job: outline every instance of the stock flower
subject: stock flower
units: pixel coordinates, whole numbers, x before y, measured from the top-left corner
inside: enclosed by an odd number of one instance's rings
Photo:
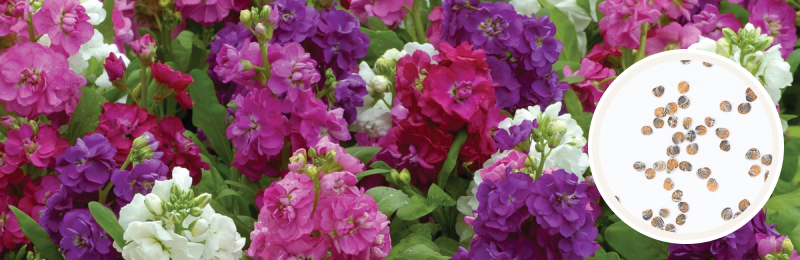
[[[2,243],[0,243],[0,251],[4,251],[3,249],[15,250],[20,244],[29,244],[30,242],[22,231],[14,213],[9,208],[10,205],[16,205],[16,199],[5,192],[0,192],[0,219],[5,220],[0,223],[0,238],[2,239]]]
[[[756,233],[755,236],[756,238],[758,255],[763,258],[767,255],[778,253],[781,253],[783,241],[789,237],[783,236],[776,237],[774,236],[770,236],[760,233]]]
[[[497,3],[484,2],[477,6],[477,11],[466,17],[464,25],[465,30],[471,34],[470,39],[470,43],[475,44],[475,49],[483,49],[489,54],[505,54],[505,50],[516,47],[520,40],[519,36],[522,32],[523,28],[523,23],[521,18],[515,11],[513,6],[505,2],[495,2]]]
[[[512,150],[518,144],[529,139],[533,128],[538,128],[538,123],[534,120],[525,120],[520,124],[511,126],[507,129],[501,130],[494,133],[494,138],[497,142],[498,148],[502,150]]]
[[[506,180],[507,174],[508,171],[515,172],[521,169],[525,168],[525,163],[527,159],[527,155],[521,152],[512,150],[505,156],[495,161],[495,162],[481,170],[479,174],[482,180],[487,180],[497,182],[500,180]]]
[[[224,44],[217,53],[213,69],[209,70],[218,77],[220,77],[219,80],[225,83],[232,81],[235,76],[240,73],[244,71],[244,66],[241,62],[242,58],[238,50],[232,46],[227,44]]]
[[[579,76],[584,77],[583,81],[572,84],[571,88],[577,95],[582,104],[583,111],[593,113],[596,107],[596,103],[599,101],[603,94],[605,89],[610,85],[611,81],[607,81],[601,84],[600,82],[610,77],[616,76],[616,72],[611,68],[606,68],[601,64],[586,58],[581,60],[580,69],[573,72],[569,66],[564,66],[563,71],[564,77]]]
[[[284,144],[284,137],[288,135],[288,130],[286,127],[288,120],[281,113],[280,103],[272,94],[268,89],[253,89],[246,95],[240,95],[236,97],[235,103],[239,108],[235,114],[235,118],[226,131],[226,136],[232,140],[232,144],[237,150],[236,154],[246,158],[255,158],[261,156],[270,156],[279,154]],[[254,176],[246,175],[255,180],[259,179],[260,173]]]
[[[218,32],[213,42],[211,42],[210,47],[211,52],[206,60],[209,64],[209,76],[214,80],[224,82],[217,73],[215,69],[220,63],[217,62],[218,54],[224,50],[226,44],[234,50],[225,50],[226,54],[224,55],[234,55],[230,52],[241,50],[245,43],[254,42],[256,38],[249,29],[243,26],[242,23],[226,23],[224,27]],[[225,80],[229,81],[232,79],[227,79]]]
[[[184,135],[185,130],[180,119],[176,117],[167,116],[169,117],[163,117],[158,125],[157,135],[155,137],[161,145],[159,152],[163,153],[161,160],[167,163],[171,172],[177,167],[188,169],[195,185],[201,181],[202,177],[201,169],[209,170],[210,165],[200,157],[201,149],[190,139]]]
[[[540,75],[550,71],[553,63],[555,63],[563,49],[563,44],[554,37],[556,31],[554,23],[546,16],[541,16],[538,18],[532,18],[523,20],[523,27],[521,43],[518,45],[517,50],[524,63],[525,69],[535,71]]]
[[[39,169],[51,168],[55,163],[57,157],[63,154],[65,149],[69,146],[68,142],[58,136],[58,130],[48,125],[40,125],[37,132],[29,124],[25,124],[16,129],[11,130],[6,133],[8,139],[5,142],[6,160],[16,165],[20,165],[26,162],[30,162]]]
[[[307,38],[314,36],[317,32],[317,27],[319,23],[319,18],[320,14],[312,6],[306,6],[305,0],[278,0],[269,4],[273,13],[277,14],[278,19],[278,23],[275,24],[272,43],[285,44],[291,42],[301,42]]]
[[[8,1],[4,2],[3,7],[0,7],[0,31],[0,37],[5,36],[11,33],[19,33],[27,29],[27,25],[26,21],[29,14],[33,12],[32,8],[29,1],[19,0],[14,1]]]
[[[272,235],[260,222],[256,222],[254,231],[251,234],[251,247],[246,251],[249,256],[254,259],[323,259],[328,253],[330,246],[330,238],[327,236],[320,236],[316,237],[306,236],[290,241],[282,239],[276,235]]]
[[[487,237],[499,241],[506,240],[510,233],[520,232],[522,222],[528,218],[530,214],[526,208],[526,201],[531,193],[533,182],[529,174],[515,172],[506,176],[506,179],[488,180],[484,180],[478,187],[477,198],[480,203],[476,211],[477,216],[473,225],[476,234],[483,237]]]
[[[290,172],[284,178],[267,188],[264,193],[263,198],[264,205],[260,212],[259,220],[264,224],[266,228],[273,230],[273,234],[281,237],[282,239],[291,241],[305,235],[309,235],[314,226],[311,214],[315,198],[314,191],[314,185],[311,179],[307,175]]]
[[[28,181],[25,185],[23,192],[24,196],[20,198],[18,206],[21,210],[32,217],[37,223],[40,219],[40,214],[46,207],[46,201],[56,193],[59,191],[61,184],[60,184],[57,176],[53,175],[46,175],[34,180]]]
[[[691,9],[698,4],[698,0],[681,0],[671,1],[662,0],[658,0],[653,3],[665,9],[664,11],[667,16],[672,19],[677,19],[680,17],[687,19],[691,19]]]
[[[130,223],[130,227],[126,229],[123,235],[123,239],[129,243],[122,249],[122,256],[126,259],[184,259],[199,258],[198,256],[194,256],[193,253],[202,252],[203,245],[189,242],[186,238],[164,229],[159,222],[137,222]]]
[[[111,177],[111,181],[114,185],[114,192],[117,196],[117,200],[120,205],[125,205],[131,201],[136,193],[146,195],[151,192],[156,181],[166,181],[169,168],[161,160],[155,159],[150,159],[137,164],[130,170],[118,170],[113,173]]]
[[[207,26],[222,21],[228,14],[232,10],[237,11],[239,10],[232,0],[207,0],[203,1],[199,0],[176,0],[175,3],[176,7],[176,11],[181,12],[185,18],[191,19],[203,25]]]
[[[59,244],[66,257],[70,259],[79,259],[83,258],[94,259],[113,259],[112,243],[114,242],[104,229],[97,224],[88,209],[76,209],[69,212],[64,215],[64,225],[61,226],[60,232],[63,236]]]
[[[778,0],[764,0],[757,1],[750,11],[749,22],[756,27],[761,28],[762,32],[773,37],[774,41],[773,46],[781,45],[780,51],[782,58],[786,59],[792,51],[796,41],[797,41],[796,28],[794,24],[797,15],[787,2]]]
[[[499,84],[495,89],[495,93],[497,101],[496,107],[510,110],[520,101],[520,95],[521,85],[519,81],[516,77],[517,72],[512,66],[516,65],[509,61],[496,58],[497,57],[490,56],[486,58],[490,69],[490,73],[494,83]]]
[[[162,64],[161,61],[150,64],[152,75],[156,82],[164,84],[175,93],[175,98],[183,109],[190,109],[194,103],[190,98],[188,93],[186,90],[189,84],[195,81],[193,79],[190,74],[182,74],[181,72],[173,70],[169,65]]]
[[[415,185],[423,186],[428,184],[437,179],[440,168],[447,156],[447,152],[453,140],[453,135],[438,128],[434,128],[427,125],[415,125],[404,122],[389,130],[386,136],[379,142],[383,150],[377,155],[377,159],[387,162],[389,165],[399,169],[407,169],[411,172],[416,173],[411,175],[411,183]]]
[[[357,19],[345,11],[333,9],[321,13],[317,33],[312,39],[315,44],[320,48],[311,54],[315,60],[319,61],[324,69],[331,68],[336,76],[340,76],[356,69],[358,65],[358,59],[365,57],[371,39],[365,34],[360,31],[360,25]]]
[[[637,49],[641,32],[641,25],[646,22],[651,23],[656,22],[661,13],[659,9],[647,1],[633,0],[610,0],[602,2],[598,6],[598,11],[606,15],[599,22],[599,27],[604,40],[604,44],[612,48],[625,47],[631,49]]]
[[[140,59],[144,59],[149,62],[148,58],[152,57],[156,45],[156,41],[155,41],[150,34],[146,34],[139,39],[130,42],[131,49]]]
[[[117,6],[115,1],[112,13],[112,20],[114,32],[114,37],[113,42],[117,47],[119,52],[125,52],[124,45],[132,41],[134,37],[133,29],[131,29],[132,25],[131,19],[129,17],[125,17],[122,12]]]
[[[291,118],[292,132],[300,134],[307,144],[311,144],[316,143],[324,137],[329,137],[334,142],[350,140],[351,136],[347,128],[347,123],[343,117],[344,111],[341,107],[326,112],[326,106],[322,105],[321,102],[315,102],[316,105],[305,107],[306,111],[299,112]]]
[[[121,55],[118,58],[118,56],[113,53],[109,53],[109,56],[105,60],[103,66],[107,74],[110,81],[114,81],[123,77],[126,69],[126,65],[124,61],[120,57],[125,57]]]
[[[40,226],[46,231],[51,239],[55,243],[59,243],[64,235],[59,231],[66,221],[64,219],[65,215],[74,209],[80,209],[87,208],[89,202],[97,200],[97,195],[90,193],[77,193],[71,192],[69,188],[61,185],[59,190],[46,200],[46,208],[42,211],[38,221]]]
[[[360,107],[364,105],[364,96],[368,94],[365,81],[357,74],[350,74],[345,79],[338,81],[335,89],[333,90],[336,102],[334,103],[334,107],[342,108],[344,111],[344,117],[348,124],[352,124],[356,120],[357,114],[357,107]],[[326,102],[326,99],[322,100]]]
[[[694,26],[698,28],[702,33],[703,36],[716,40],[720,39],[723,35],[721,29],[724,28],[730,28],[735,32],[742,28],[740,21],[731,13],[724,14],[720,14],[717,6],[708,4],[703,7],[702,11],[693,16]]]
[[[299,104],[297,99],[309,99],[313,98],[313,93],[312,84],[320,81],[320,75],[316,68],[317,64],[303,48],[299,43],[291,42],[282,46],[277,44],[271,44],[268,50],[268,59],[271,65],[271,71],[273,75],[269,80],[267,85],[273,93],[279,95],[285,93],[288,100],[293,104]]]
[[[466,18],[475,11],[468,7],[477,7],[481,3],[477,0],[446,0],[441,2],[441,20],[434,20],[434,25],[437,21],[441,21],[439,28],[433,29],[441,32],[441,36],[440,41],[449,43],[451,45],[457,45],[465,41],[470,41],[469,34],[463,26],[466,22]],[[437,10],[431,13],[434,18],[438,19]],[[431,42],[436,45],[440,45],[435,42]]]
[[[568,83],[561,81],[555,71],[551,71],[538,78],[531,74],[527,75],[523,74],[520,79],[522,85],[519,92],[520,100],[513,108],[525,108],[529,106],[540,104],[550,104],[562,101],[565,93],[570,87]]]
[[[99,116],[99,124],[94,133],[99,133],[106,137],[112,145],[116,148],[117,152],[114,158],[118,163],[123,163],[127,158],[132,146],[133,139],[140,136],[155,127],[157,123],[157,117],[148,113],[148,111],[135,105],[131,105],[118,103],[105,103],[103,106],[104,113]]]
[[[456,115],[465,120],[469,120],[481,109],[487,109],[495,103],[494,86],[490,77],[483,77],[478,70],[479,69],[465,62],[457,61],[448,68],[440,67],[430,72],[430,80],[430,85],[424,87],[430,89],[430,96],[448,115],[439,114],[437,115],[430,111],[428,115],[432,117],[434,121],[443,122],[446,120],[441,118],[437,121],[437,117],[445,117]]]
[[[42,5],[41,9],[33,15],[33,26],[39,34],[47,34],[53,45],[58,46],[64,50],[66,55],[71,55],[77,52],[81,44],[86,43],[93,36],[93,26],[89,22],[90,17],[86,13],[85,7],[81,6],[79,0],[46,0]]]
[[[415,2],[411,0],[352,0],[350,9],[357,18],[364,24],[368,24],[368,17],[377,17],[386,25],[392,28],[394,28],[403,22],[403,20],[407,12],[404,8],[404,6],[411,8]]]
[[[648,32],[649,36],[647,40],[647,45],[645,51],[647,55],[649,55],[664,51],[678,49],[684,49],[699,41],[700,31],[697,27],[690,25],[681,26],[678,22],[674,22],[666,26],[652,30]]]
[[[88,192],[93,192],[101,189],[110,178],[112,172],[117,166],[114,156],[117,151],[102,134],[96,133],[76,140],[75,146],[70,147],[65,150],[63,155],[58,157],[56,163],[56,173],[59,174],[61,182],[72,191],[77,193]]]
[[[207,236],[205,243],[205,249],[203,255],[203,259],[229,259],[233,260],[242,258],[242,249],[246,241],[236,231],[236,227],[232,219],[217,213],[214,213],[208,222],[209,228],[206,232]]]
[[[338,196],[325,198],[320,200],[318,205],[315,222],[322,234],[331,237],[333,244],[334,254],[339,253],[343,255],[355,255],[361,252],[369,249],[378,236],[378,234],[384,226],[388,224],[386,217],[378,210],[378,206],[371,196],[365,194],[356,187],[350,186],[348,190]]]

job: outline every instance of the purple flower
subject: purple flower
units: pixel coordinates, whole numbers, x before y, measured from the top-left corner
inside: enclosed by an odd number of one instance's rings
[[[275,24],[272,41],[273,43],[284,44],[291,42],[301,42],[307,38],[313,36],[316,32],[319,21],[319,13],[312,7],[306,5],[306,0],[278,0],[270,4],[273,13],[279,18],[277,24]]]
[[[474,44],[476,49],[484,49],[488,54],[495,55],[504,55],[506,50],[512,47],[516,47],[520,40],[520,35],[522,31],[522,17],[518,15],[511,4],[504,2],[483,2],[478,5],[478,10],[472,13],[466,19],[464,26],[465,30],[471,34],[470,43]]]
[[[64,154],[58,157],[55,169],[56,173],[60,175],[61,182],[73,192],[92,192],[101,189],[109,179],[113,170],[117,165],[114,156],[117,151],[102,134],[96,133],[76,140],[75,146],[70,147],[65,150]]]
[[[241,7],[236,7],[234,1],[228,0],[175,0],[176,7],[176,11],[181,12],[185,18],[191,19],[203,25],[208,26],[221,21],[227,16],[230,11],[235,10],[241,10]]]
[[[767,255],[778,253],[780,253],[782,249],[782,245],[784,241],[788,237],[782,236],[777,237],[773,236],[769,236],[761,233],[756,233],[756,239],[758,247],[757,248],[759,256],[763,258]]]
[[[312,57],[319,62],[323,64],[323,69],[333,68],[334,74],[340,77],[356,69],[358,64],[358,59],[365,57],[371,39],[365,34],[360,31],[360,25],[357,19],[344,10],[331,10],[322,12],[318,27],[318,33],[311,39],[320,48],[318,52],[312,53]]]
[[[234,47],[225,43],[217,54],[215,60],[216,65],[213,69],[213,74],[217,75],[218,79],[224,83],[230,82],[241,73],[244,71],[244,66],[241,62],[242,58],[238,50]]]
[[[298,99],[314,99],[312,85],[320,80],[320,74],[315,68],[317,64],[303,48],[299,43],[291,42],[282,46],[278,44],[271,44],[268,49],[268,59],[271,65],[271,71],[273,75],[269,80],[267,85],[274,94],[279,95],[286,93],[286,97],[293,105],[299,105]]]
[[[103,66],[109,78],[109,81],[114,81],[123,77],[126,69],[126,66],[123,60],[112,52],[111,52],[103,64]]]
[[[740,21],[731,13],[724,14],[720,15],[717,7],[708,3],[699,13],[693,16],[694,24],[701,32],[703,36],[716,40],[717,40],[723,36],[721,30],[723,28],[730,28],[735,32],[742,28]]]
[[[89,202],[97,200],[97,194],[87,193],[72,193],[66,186],[61,185],[60,190],[46,200],[46,208],[41,211],[39,222],[40,226],[47,231],[48,234],[54,243],[59,243],[62,238],[60,231],[62,223],[66,222],[64,218],[66,214],[74,209],[87,208]]]
[[[494,83],[499,84],[495,89],[495,94],[497,101],[496,106],[503,109],[507,109],[516,105],[520,99],[520,89],[521,85],[516,76],[517,70],[515,63],[511,63],[508,61],[499,59],[493,56],[487,56],[487,62],[489,66],[490,73]]]
[[[40,10],[34,14],[33,21],[33,26],[39,34],[47,34],[50,38],[53,46],[58,46],[64,50],[66,55],[70,56],[78,52],[81,44],[88,42],[91,38],[94,32],[93,26],[87,21],[91,18],[86,13],[85,8],[81,5],[79,0],[46,0],[43,4]]]
[[[500,180],[494,181],[488,180],[481,183],[478,188],[477,198],[480,203],[476,211],[477,215],[473,227],[477,235],[484,236],[499,241],[505,240],[509,234],[520,231],[522,222],[530,216],[529,211],[525,208],[533,183],[530,175],[523,173],[510,173],[505,180]]]
[[[344,117],[349,125],[356,120],[357,113],[356,108],[364,105],[363,97],[368,95],[365,81],[357,74],[350,74],[344,79],[339,81],[334,90],[335,102],[332,106],[344,109]],[[322,98],[323,102],[328,103],[328,99]]]
[[[307,107],[305,111],[300,111],[292,117],[293,124],[292,129],[299,129],[299,132],[307,144],[315,144],[325,136],[329,136],[331,142],[348,141],[351,137],[347,127],[347,123],[343,117],[344,111],[341,107],[326,112],[326,106],[320,102],[315,102]]]
[[[467,251],[464,247],[460,246],[459,247],[457,253],[449,260],[469,260],[469,251]]]
[[[150,193],[156,181],[162,181],[166,180],[169,167],[161,161],[157,159],[151,159],[135,165],[132,170],[118,170],[113,173],[111,180],[114,185],[114,192],[117,196],[117,202],[121,205],[127,205],[133,198],[136,193],[146,195]]]
[[[756,27],[761,28],[763,34],[767,34],[774,38],[773,46],[780,44],[782,57],[786,59],[793,50],[796,40],[797,42],[796,28],[794,24],[797,15],[792,8],[786,1],[776,0],[762,0],[757,2],[750,11],[749,21]]]
[[[517,109],[539,104],[549,104],[561,101],[565,92],[569,89],[569,85],[565,82],[560,81],[554,70],[540,78],[532,73],[522,74],[519,79],[522,85],[520,92],[520,101],[512,108]]]
[[[65,254],[67,259],[113,259],[115,254],[117,254],[116,250],[112,250],[112,245],[113,241],[106,231],[97,224],[88,209],[75,209],[65,214],[63,224],[60,228],[60,232],[63,237],[59,244],[63,253]]]
[[[538,124],[535,119],[533,122],[529,120],[525,120],[519,125],[515,125],[511,126],[508,130],[499,130],[495,133],[494,137],[497,143],[497,147],[502,150],[512,150],[515,146],[521,142],[526,140],[529,138],[533,128],[538,128]]]
[[[547,16],[542,16],[538,18],[525,19],[523,23],[524,26],[521,40],[516,50],[517,55],[524,63],[525,69],[534,71],[540,75],[544,75],[552,70],[552,64],[556,62],[563,49],[563,44],[558,40],[554,38],[556,31],[556,27]]]
[[[441,42],[447,42],[452,46],[457,46],[466,41],[471,41],[470,33],[464,28],[465,26],[467,17],[472,16],[475,11],[467,6],[476,7],[481,3],[477,0],[444,0],[442,3],[442,15],[444,16],[441,22]]]
[[[769,237],[779,237],[780,235],[774,229],[775,225],[768,225],[765,223],[766,217],[765,211],[761,210],[753,219],[736,231],[730,234],[716,240],[704,243],[684,245],[685,244],[671,244],[668,249],[670,253],[669,259],[708,259],[713,257],[718,260],[739,259],[748,259],[759,258],[758,251],[757,234],[762,234]]]
[[[209,75],[213,80],[221,82],[222,81],[214,71],[214,69],[217,65],[217,55],[222,49],[225,44],[229,45],[233,47],[237,50],[241,50],[245,42],[253,42],[257,40],[250,30],[246,28],[240,23],[226,23],[225,27],[220,30],[217,34],[214,41],[210,45],[211,52],[206,60],[209,62]],[[228,103],[226,102],[222,104]]]

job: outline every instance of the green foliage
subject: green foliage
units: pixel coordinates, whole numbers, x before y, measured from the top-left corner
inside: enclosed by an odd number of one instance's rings
[[[33,244],[36,250],[47,259],[54,260],[63,260],[64,258],[59,249],[52,241],[46,231],[34,220],[16,207],[10,205],[9,207],[15,215],[22,231],[25,235]]]
[[[768,212],[767,223],[772,224],[777,224],[776,229],[780,234],[787,235],[792,234],[791,239],[793,244],[800,245],[800,236],[795,236],[793,233],[800,223],[800,189],[796,189],[795,191],[787,194],[771,197],[764,207]]]
[[[666,259],[668,255],[667,248],[669,244],[664,242],[658,241],[644,235],[633,229],[623,222],[620,221],[612,225],[605,230],[604,237],[615,251],[625,259]]]
[[[790,66],[790,71],[793,75],[794,74],[797,68],[800,63],[800,50],[795,50],[787,57],[786,61]]]
[[[354,147],[349,147],[345,149],[346,152],[355,157],[359,159],[361,163],[367,164],[376,156],[378,152],[380,152],[381,148],[376,146],[366,146],[362,147],[356,146],[352,146]]]
[[[445,185],[447,181],[449,176],[455,167],[458,157],[461,148],[466,141],[468,134],[466,129],[461,129],[455,136],[452,144],[448,151],[447,157],[444,163],[442,168],[439,173],[438,178],[438,185]]]
[[[744,9],[741,5],[737,4],[733,4],[728,1],[721,1],[719,7],[719,13],[722,14],[732,13],[740,22],[743,25],[747,24],[749,16],[750,15],[748,11]]]
[[[88,204],[91,213],[96,222],[108,233],[119,247],[121,248],[125,246],[126,242],[123,238],[124,232],[117,219],[115,214],[107,207],[97,202],[93,201]]]
[[[392,31],[375,31],[365,28],[361,28],[361,32],[362,32],[368,35],[370,39],[369,47],[366,55],[361,61],[366,61],[368,65],[373,66],[376,60],[386,52],[384,51],[394,48],[399,50],[403,50],[404,42],[397,36],[399,35]]]
[[[568,112],[576,121],[583,131],[584,132],[584,136],[588,136],[589,130],[590,125],[593,114],[584,112],[580,101],[575,93],[571,88],[565,92],[563,99]]]
[[[112,17],[113,9],[115,4],[115,0],[107,0],[103,2],[103,8],[106,13],[106,18],[99,24],[94,27],[102,34],[104,39],[104,43],[109,44],[113,44],[114,37],[115,35],[113,25]]]
[[[233,152],[229,141],[226,135],[227,125],[225,120],[228,113],[227,109],[217,101],[213,83],[206,72],[195,69],[190,73],[194,81],[188,88],[191,98],[194,103],[192,117],[192,123],[203,130],[211,144],[211,146],[220,158],[222,162],[229,165],[233,160]]]
[[[89,86],[81,88],[83,94],[78,102],[71,118],[70,118],[65,138],[69,141],[71,145],[75,144],[77,138],[83,137],[88,133],[94,131],[98,125],[99,121],[99,116],[102,112],[102,105],[107,102],[103,96],[96,93],[94,88]]]
[[[409,197],[401,191],[393,188],[382,186],[378,186],[366,191],[366,193],[372,196],[378,205],[381,212],[388,216],[390,216],[399,208],[404,205],[409,203]]]
[[[583,58],[577,42],[577,34],[573,23],[568,19],[570,18],[546,0],[538,0],[544,10],[546,8],[550,19],[556,26],[556,32],[554,37],[563,43],[563,50],[558,59],[559,60],[578,62]]]

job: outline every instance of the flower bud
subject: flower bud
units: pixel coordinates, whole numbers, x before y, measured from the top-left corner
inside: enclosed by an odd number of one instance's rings
[[[317,152],[315,148],[311,147],[310,147],[308,151],[308,158],[312,159],[316,157],[317,157]]]
[[[306,165],[307,163],[306,154],[304,150],[302,148],[296,152],[293,156],[289,158],[289,163],[292,164],[298,164],[302,166]]]
[[[201,218],[196,220],[190,224],[189,229],[192,235],[192,236],[197,237],[202,235],[208,230],[209,226],[208,222],[204,219]]]
[[[790,239],[786,238],[787,239],[784,239],[782,244],[781,247],[781,251],[784,255],[785,254],[791,255],[794,250],[793,244]]]
[[[762,51],[757,51],[750,56],[746,58],[746,63],[742,65],[749,71],[754,74],[758,69],[760,65],[764,55]]]
[[[212,197],[210,194],[207,193],[203,193],[193,199],[194,203],[195,206],[201,208],[201,209],[205,207],[210,201]]]
[[[164,212],[164,207],[163,202],[159,197],[152,193],[151,193],[145,196],[145,198],[144,203],[147,209],[155,216],[161,216]]]
[[[200,217],[202,215],[203,211],[203,209],[198,207],[192,207],[190,210],[190,215],[196,217]]]
[[[373,79],[368,82],[367,83],[367,87],[371,89],[376,93],[385,93],[388,87],[391,82],[388,78],[382,75],[376,75]]]
[[[776,256],[771,255],[767,255],[762,259],[767,260],[778,260],[774,257]]]
[[[268,23],[273,24],[273,25],[277,23],[277,15],[272,16],[272,11],[270,6],[268,5],[264,5],[261,9],[260,15],[260,19]]]
[[[257,23],[254,29],[255,35],[258,40],[263,42],[267,40],[266,38],[267,36],[267,32],[266,28],[263,23]]]
[[[548,147],[552,149],[553,149],[559,146],[561,143],[564,135],[561,133],[557,133],[553,135],[548,142]]]
[[[407,169],[403,169],[400,173],[399,175],[400,179],[403,183],[410,183],[410,174],[408,170]]]
[[[541,143],[536,143],[534,146],[536,152],[541,153],[543,151],[543,147],[542,147]]]
[[[115,54],[116,53],[111,52],[103,64],[103,66],[109,78],[109,81],[115,81],[123,77],[126,69],[126,66],[123,60]]]
[[[153,59],[155,55],[156,47],[156,42],[148,33],[138,40],[130,42],[131,49],[135,53],[142,63],[142,66],[149,66]]]
[[[0,117],[0,122],[6,129],[10,129],[9,130],[18,128],[18,123],[17,119],[11,116],[8,115]]]
[[[715,52],[720,55],[724,57],[730,57],[732,52],[731,49],[732,47],[730,41],[726,38],[720,38],[716,43],[716,48]]]
[[[559,120],[552,122],[553,130],[558,133],[565,133],[567,130],[567,126],[566,122]]]
[[[252,28],[251,14],[250,10],[245,9],[240,12],[240,20],[244,27],[248,28]]]

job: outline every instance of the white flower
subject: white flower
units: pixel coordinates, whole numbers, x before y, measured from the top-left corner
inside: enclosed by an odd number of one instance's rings
[[[211,215],[209,222],[209,227],[206,233],[208,236],[205,241],[205,247],[202,259],[214,259],[227,260],[240,259],[242,256],[242,252],[245,242],[245,238],[241,237],[237,231],[234,223],[231,218],[218,214]]]
[[[405,56],[405,53],[400,53],[402,52],[398,50],[393,48],[392,49],[386,50],[384,54],[383,54],[381,58],[386,58],[384,59],[396,61]]]
[[[131,260],[154,260],[161,259],[165,260],[172,259],[176,260],[185,259],[197,259],[200,257],[196,254],[202,252],[203,248],[203,244],[188,242],[187,239],[163,228],[160,222],[137,222],[130,223],[130,228],[126,230],[123,236],[124,240],[128,243],[122,250],[123,258]]]
[[[350,130],[355,132],[366,133],[372,138],[376,138],[385,136],[387,131],[391,128],[392,120],[389,107],[392,103],[392,93],[385,91],[391,83],[387,78],[381,75],[375,75],[374,71],[368,66],[366,62],[361,62],[359,66],[359,74],[367,84],[368,95],[364,96],[364,107],[357,107],[357,118],[355,122],[349,126]],[[383,99],[376,102],[374,98],[380,95],[383,92]]]
[[[165,201],[169,201],[171,192],[172,185],[177,185],[180,190],[184,191],[188,191],[191,187],[192,179],[189,175],[188,169],[180,167],[174,167],[172,174],[173,178],[168,180],[162,181],[156,181],[151,192],[151,193],[156,195]]]
[[[103,22],[106,18],[107,14],[103,7],[103,3],[97,0],[80,0],[80,4],[85,8],[86,14],[91,18],[87,21],[91,24],[96,26]]]
[[[136,222],[142,222],[155,219],[155,216],[146,208],[144,201],[146,197],[140,194],[135,194],[131,202],[120,210],[120,215],[119,222],[123,230],[127,230],[130,224]]]
[[[577,0],[547,0],[552,4],[560,11],[565,14],[572,23],[574,25],[577,38],[578,47],[582,54],[585,55],[587,42],[586,37],[585,30],[593,19],[584,9],[577,5]],[[526,16],[530,16],[541,9],[542,7],[537,0],[513,0],[509,2],[514,7],[518,14]]]
[[[538,1],[536,0],[511,0],[509,3],[513,6],[517,13],[526,16],[530,16],[536,12],[538,12],[542,8]]]
[[[94,57],[101,65],[109,55],[113,53],[121,58],[126,65],[130,65],[130,60],[124,55],[119,52],[117,46],[112,44],[105,44],[102,34],[96,29],[90,40],[82,45],[77,53],[69,57],[68,60],[71,69],[78,75],[85,76],[88,65],[88,61]],[[102,88],[107,88],[112,86],[104,69],[103,69],[101,75],[95,79],[95,85],[96,85]],[[49,42],[49,37],[47,41]]]
[[[580,149],[582,149],[585,145],[587,141],[583,136],[583,131],[574,119],[572,119],[570,114],[566,113],[562,115],[558,115],[561,110],[562,106],[561,102],[557,102],[547,107],[543,113],[539,105],[533,106],[523,109],[517,110],[513,121],[515,124],[520,124],[524,119],[532,120],[541,117],[549,117],[551,120],[551,124],[558,125],[566,125],[566,131],[559,146],[568,145]],[[509,129],[504,125],[505,120],[500,123],[500,128]],[[518,120],[516,115],[522,116],[522,118]]]
[[[763,77],[764,86],[774,103],[777,104],[781,96],[781,90],[791,85],[793,78],[792,74],[790,71],[790,65],[783,59],[779,50],[781,46],[779,45],[775,45],[766,51],[759,67],[758,72],[756,75],[757,78]]]
[[[350,130],[355,132],[366,133],[368,134],[370,138],[376,138],[385,136],[392,125],[392,118],[389,109],[385,108],[374,107],[363,110],[359,109],[360,110],[354,123],[349,126]]]
[[[544,169],[555,167],[577,175],[582,182],[583,180],[583,174],[589,166],[588,156],[579,148],[567,145],[561,145],[551,150],[549,155],[545,160]],[[541,160],[541,153],[532,149],[529,154],[531,157],[535,158],[537,162]]]
[[[408,42],[410,43],[406,43],[404,47],[402,52],[403,56],[408,55],[413,55],[413,53],[417,50],[421,50],[425,52],[430,56],[432,57],[439,54],[439,50],[438,52],[433,45],[429,43],[421,44],[420,44],[416,42]]]
[[[698,50],[710,52],[715,53],[716,49],[716,41],[713,40],[709,38],[702,36],[700,36],[700,40],[696,43],[693,44],[688,47],[688,49]]]

